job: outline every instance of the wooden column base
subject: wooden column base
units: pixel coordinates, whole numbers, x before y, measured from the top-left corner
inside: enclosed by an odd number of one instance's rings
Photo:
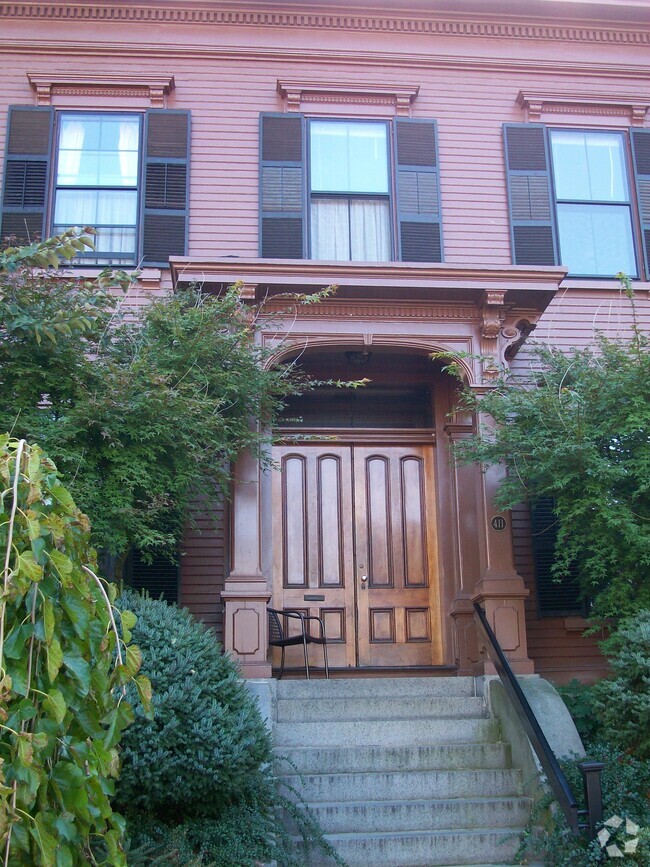
[[[224,603],[224,649],[238,662],[243,676],[249,678],[271,677],[271,665],[267,659],[268,649],[268,620],[266,608],[271,595],[264,581],[246,581],[246,589],[226,585],[226,589],[222,592],[221,597]],[[251,583],[259,583],[259,589],[250,589]]]
[[[530,592],[524,587],[522,579],[518,576],[499,579],[492,579],[479,582],[471,601],[479,603],[484,609],[488,620],[515,674],[534,674],[534,663],[528,656],[524,602]],[[483,649],[482,658],[475,670],[477,674],[494,674],[496,670]]]

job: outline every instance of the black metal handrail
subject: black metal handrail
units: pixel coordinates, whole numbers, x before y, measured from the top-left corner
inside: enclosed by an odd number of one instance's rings
[[[600,787],[600,774],[604,765],[600,762],[584,762],[579,765],[583,774],[585,789],[586,810],[579,810],[575,796],[567,779],[563,772],[507,659],[486,617],[485,613],[478,603],[473,603],[480,630],[484,638],[488,653],[507,694],[527,735],[554,794],[565,816],[572,833],[577,836],[586,829],[590,838],[596,837],[598,823],[602,821],[602,795]]]

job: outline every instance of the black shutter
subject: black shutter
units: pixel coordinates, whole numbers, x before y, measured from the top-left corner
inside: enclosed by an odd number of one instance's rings
[[[146,591],[154,600],[161,597],[169,603],[177,603],[179,599],[179,567],[178,562],[172,562],[166,557],[154,554],[150,562],[145,562],[142,553],[137,549],[131,549],[125,564],[124,571],[125,582],[134,589],[138,591]]]
[[[540,616],[572,616],[585,614],[585,605],[581,597],[576,567],[570,567],[566,575],[561,576],[561,581],[557,581],[552,571],[556,556],[557,530],[557,519],[554,509],[554,499],[550,497],[539,497],[531,505],[532,540],[535,566],[538,609]]]
[[[442,262],[442,244],[436,122],[431,120],[396,118],[394,124],[397,204],[399,257],[401,261]]]
[[[0,234],[0,239],[10,236],[16,236],[19,243],[28,243],[46,236],[45,219],[46,215],[50,172],[50,158],[52,150],[53,109],[27,106],[9,106]]]
[[[141,243],[141,260],[143,265],[164,267],[169,265],[169,256],[187,254],[190,133],[190,115],[188,111],[152,109],[146,112],[144,143],[144,187],[142,199]]]
[[[260,256],[267,258],[279,258],[300,259],[305,257],[306,232],[305,227],[305,132],[303,116],[295,113],[280,114],[263,112],[260,116],[260,148],[259,189],[260,213],[259,222]]]
[[[557,265],[556,250],[557,246],[551,178],[551,167],[545,126],[538,124],[504,124],[504,139],[511,227],[511,241],[514,265]]]
[[[640,216],[643,239],[646,279],[650,273],[650,129],[634,129],[630,130],[632,142],[633,159],[636,181],[637,199]]]

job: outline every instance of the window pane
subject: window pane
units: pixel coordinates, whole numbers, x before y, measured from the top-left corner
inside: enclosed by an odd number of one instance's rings
[[[352,261],[390,261],[391,254],[389,208],[388,200],[365,200],[357,199],[350,202],[351,257]]]
[[[137,186],[138,171],[139,127],[140,122],[138,116],[107,116],[63,115],[60,120],[57,179],[57,185],[64,186]]]
[[[311,202],[311,255],[312,259],[331,260],[350,260],[349,203],[347,199],[318,199]]]
[[[621,270],[632,276],[636,276],[637,271],[635,259],[630,211],[628,206],[600,205],[558,204],[558,222],[561,257],[561,263],[568,267],[571,275],[613,276]]]
[[[335,198],[313,200],[311,210],[311,255],[313,259],[356,261],[391,261],[390,217],[388,200]]]
[[[629,198],[625,161],[623,137],[617,133],[585,132],[565,130],[551,132],[551,140],[554,176],[557,199],[562,200],[627,202]]]
[[[311,190],[318,191],[372,193],[388,193],[388,170],[387,129],[384,123],[357,123],[313,121],[310,126]]]
[[[58,190],[56,198],[54,219],[57,224],[69,227],[83,225],[96,226],[135,226],[137,219],[137,192],[133,190],[118,191],[106,190]]]

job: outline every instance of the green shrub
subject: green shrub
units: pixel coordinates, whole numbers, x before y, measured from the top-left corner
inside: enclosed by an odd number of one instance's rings
[[[339,864],[344,864],[323,839],[321,830],[303,803],[297,803],[280,790],[273,771],[270,737],[255,704],[230,657],[224,656],[214,634],[192,619],[190,612],[126,591],[119,600],[139,618],[132,632],[143,653],[143,670],[150,678],[154,691],[154,720],[139,713],[123,742],[123,766],[117,800],[126,812],[130,842],[128,857],[130,867],[249,867],[275,859],[283,867],[302,867],[304,862],[282,820],[289,813],[306,847],[317,846]]]
[[[569,683],[557,687],[558,692],[564,701],[575,723],[576,727],[585,746],[603,740],[603,731],[602,720],[596,710],[600,688],[598,684],[586,684],[574,678]]]
[[[558,809],[554,814],[553,824],[545,829],[540,839],[532,825],[526,835],[525,846],[531,847],[533,856],[542,859],[546,867],[579,867],[614,863],[624,865],[650,865],[650,762],[635,758],[606,744],[597,744],[590,747],[588,756],[590,760],[602,761],[605,765],[602,776],[603,802],[603,814],[605,822],[614,816],[630,819],[641,828],[640,839],[636,853],[612,860],[602,848],[597,840],[590,843],[584,837],[576,838],[571,835],[562,813]],[[582,775],[578,766],[583,759],[573,759],[560,762],[579,803],[579,808],[584,808]],[[550,798],[542,802],[540,813],[552,802]],[[539,818],[538,814],[533,820],[533,826]]]
[[[127,591],[122,596],[118,604],[127,606],[138,618],[132,635],[143,654],[143,671],[151,681],[155,692],[153,721],[136,710],[136,718],[122,742],[122,773],[116,801],[126,809],[135,807],[166,820],[180,821],[187,817],[219,817],[224,807],[240,800],[256,776],[261,765],[271,761],[270,738],[253,699],[242,682],[232,661],[223,654],[212,633],[194,620],[189,612]]]
[[[650,760],[650,610],[646,609],[623,621],[616,630],[602,645],[611,666],[613,677],[599,683],[595,692],[595,712],[602,717],[604,739],[619,748],[630,751],[636,758]]]

